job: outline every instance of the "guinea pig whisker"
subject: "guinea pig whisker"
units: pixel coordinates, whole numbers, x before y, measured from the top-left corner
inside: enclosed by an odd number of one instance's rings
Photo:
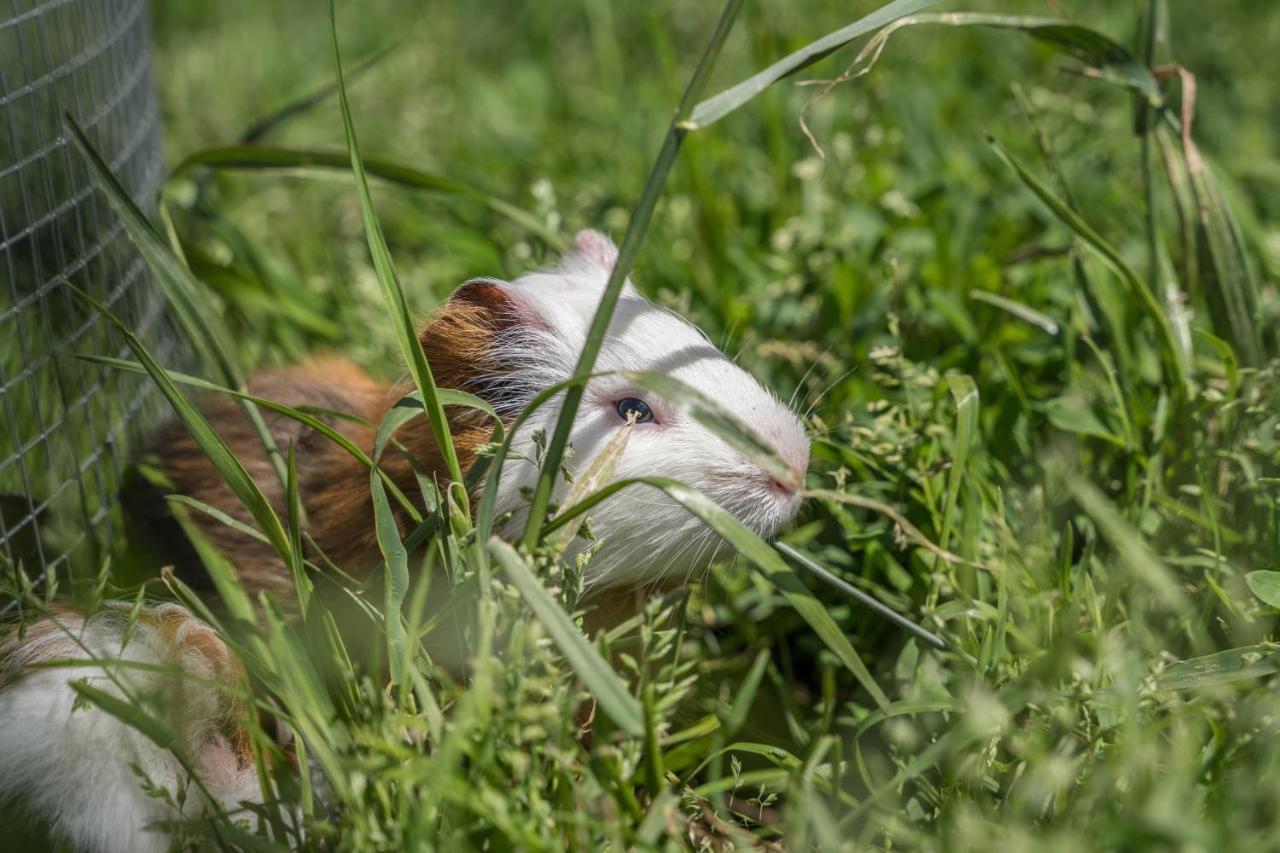
[[[813,360],[808,368],[800,378],[788,402],[788,408],[794,410],[797,397],[804,388],[805,383],[813,372],[831,352],[834,347],[829,347]]]
[[[801,422],[805,421],[825,396],[841,382],[850,375],[857,369],[857,365],[854,365],[831,382],[818,396],[810,405],[801,417]]]

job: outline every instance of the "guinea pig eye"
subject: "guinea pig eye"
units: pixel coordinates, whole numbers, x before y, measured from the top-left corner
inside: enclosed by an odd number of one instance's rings
[[[635,423],[645,423],[653,420],[653,414],[649,405],[643,400],[636,398],[624,398],[616,403],[616,409],[620,417],[627,420],[634,415]]]

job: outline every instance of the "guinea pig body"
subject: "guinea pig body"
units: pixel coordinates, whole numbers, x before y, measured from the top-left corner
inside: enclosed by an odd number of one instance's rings
[[[603,234],[585,230],[558,265],[508,281],[474,279],[461,286],[420,335],[438,385],[469,391],[491,403],[509,426],[537,393],[571,377],[616,258],[616,248]],[[633,414],[636,425],[615,470],[615,478],[662,475],[704,491],[758,533],[770,537],[795,513],[800,497],[674,405],[616,375],[601,375],[589,381],[573,427],[571,468],[582,469]],[[787,462],[799,483],[808,464],[809,440],[795,415],[755,379],[732,363],[690,322],[647,301],[628,281],[618,303],[596,365],[596,372],[650,371],[673,376],[735,413]],[[634,488],[615,495],[592,512],[596,543],[584,580],[587,593],[677,584],[710,563],[721,547],[721,538],[672,500],[653,490]],[[278,448],[294,444],[308,535],[327,559],[357,576],[379,562],[365,466],[326,437],[283,416],[264,413]],[[251,392],[290,405],[344,411],[376,425],[408,388],[376,382],[345,360],[330,359],[264,372],[252,380]],[[535,434],[551,435],[561,409],[558,397],[530,416],[514,438],[495,503],[509,520],[501,532],[510,537],[522,529],[527,516],[526,494],[537,478]],[[249,517],[192,441],[175,428],[158,443],[158,450],[176,490],[248,523]],[[267,545],[200,512],[194,517],[204,534],[228,554],[247,587],[287,595],[293,580]],[[206,405],[206,415],[279,511],[284,512],[284,492],[257,435],[238,405],[223,398]],[[447,476],[425,419],[417,418],[397,433],[405,452],[388,450],[381,466],[407,495],[417,491],[413,461],[443,482]],[[471,410],[450,409],[451,427],[464,470],[491,433],[484,416]],[[372,451],[374,427],[333,418],[332,425],[365,450]],[[409,520],[400,514],[403,533]]]

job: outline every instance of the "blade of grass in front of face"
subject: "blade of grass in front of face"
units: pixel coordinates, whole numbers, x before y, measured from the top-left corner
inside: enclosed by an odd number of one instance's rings
[[[343,80],[336,15],[336,0],[330,0],[329,6],[332,41],[338,95],[351,166],[355,178],[368,245],[396,338],[424,405],[433,435],[451,481],[461,483],[463,478],[443,406],[436,392],[436,385],[416,331],[381,228],[375,213]]]
[[[766,578],[778,588],[791,605],[810,625],[827,646],[863,685],[879,705],[888,705],[888,699],[828,612],[804,586],[772,547],[709,497],[678,481],[659,477],[641,477],[614,483],[559,516],[555,522],[562,524],[624,488],[639,484],[647,485],[662,491],[701,520],[724,539],[740,555],[760,569]]]
[[[572,506],[607,484],[612,478],[618,462],[626,448],[635,428],[631,422],[617,429],[615,434],[593,458],[585,471],[576,477],[564,501],[566,506]],[[577,523],[570,523],[552,533],[546,534],[544,540],[556,555],[561,555],[578,533],[585,516],[579,516]]]
[[[682,414],[690,417],[714,433],[727,444],[755,463],[766,473],[791,488],[799,488],[802,483],[796,472],[780,458],[776,449],[758,435],[755,430],[719,403],[692,387],[668,375],[649,371],[626,371],[615,374],[644,389],[653,392],[679,408]]]
[[[541,622],[562,654],[597,701],[600,709],[622,730],[631,736],[642,737],[646,731],[644,708],[625,688],[621,679],[528,567],[519,553],[501,539],[491,538],[488,542],[488,550]]]
[[[568,249],[566,241],[533,213],[481,190],[465,182],[428,172],[384,158],[369,157],[362,160],[367,175],[407,189],[461,196],[476,202],[536,236],[554,250],[562,252]],[[179,175],[194,168],[203,167],[218,170],[265,170],[270,171],[351,170],[350,155],[342,152],[254,145],[213,147],[189,155],[174,168],[173,175]]]
[[[529,514],[520,544],[529,551],[538,541],[554,486],[585,388],[583,381],[591,374],[623,287],[633,265],[686,132],[681,125],[688,117],[705,86],[739,10],[744,0],[726,0],[721,16],[684,93],[638,201],[633,211],[613,269],[598,304],[572,375],[578,382],[567,387],[562,405],[530,503]]]

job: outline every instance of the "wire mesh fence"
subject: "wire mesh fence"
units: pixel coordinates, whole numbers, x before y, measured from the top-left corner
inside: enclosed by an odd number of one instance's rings
[[[142,261],[62,129],[62,113],[73,114],[130,193],[147,210],[163,178],[160,120],[151,73],[152,48],[146,0],[0,0],[0,561],[23,565],[31,574],[97,559],[118,532],[117,496],[133,443],[162,413],[162,399],[146,379],[78,361],[79,353],[128,355],[122,340],[85,309],[66,285],[71,283],[112,308],[168,366],[183,367],[185,347],[169,319],[165,297],[151,282]]]

